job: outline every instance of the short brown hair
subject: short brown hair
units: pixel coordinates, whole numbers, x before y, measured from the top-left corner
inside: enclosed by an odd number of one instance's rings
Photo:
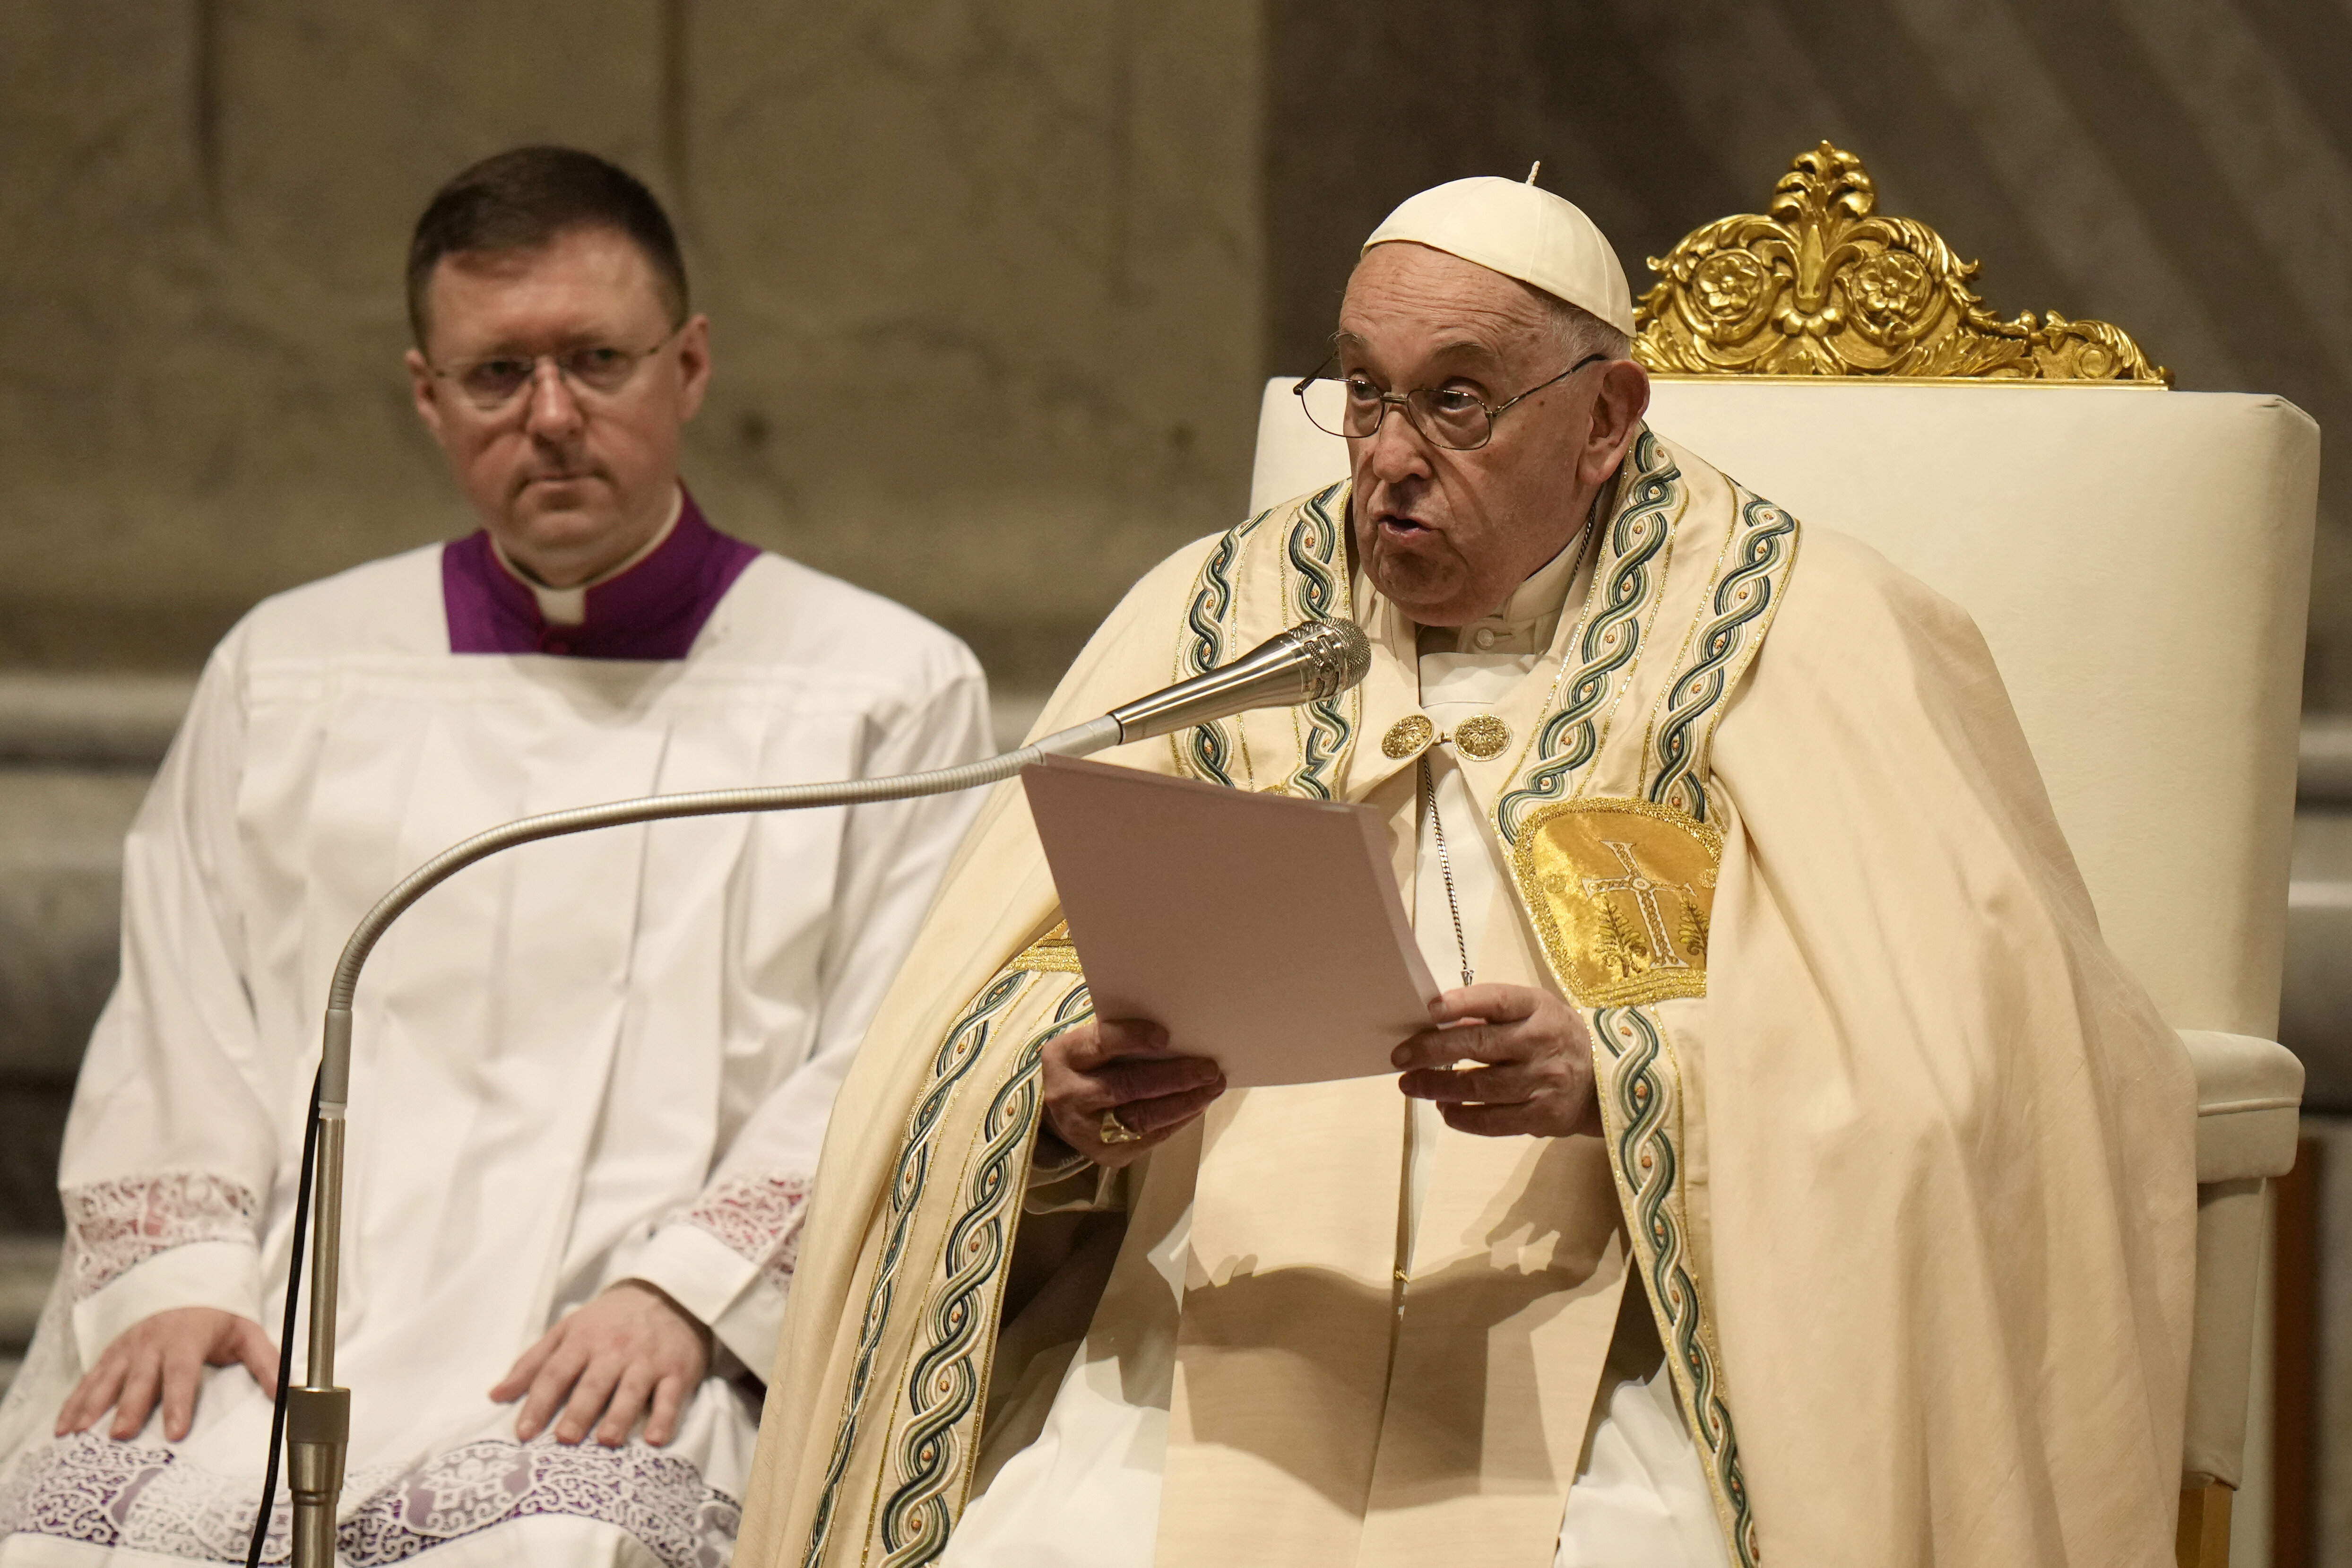
[[[448,255],[515,253],[541,249],[566,232],[596,227],[614,228],[636,245],[651,266],[673,328],[685,322],[690,300],[684,261],[671,223],[658,201],[640,181],[614,163],[587,152],[558,146],[526,146],[497,154],[463,170],[437,191],[415,224],[406,269],[406,303],[415,341],[423,349],[428,326],[426,302],[431,277],[441,259]]]

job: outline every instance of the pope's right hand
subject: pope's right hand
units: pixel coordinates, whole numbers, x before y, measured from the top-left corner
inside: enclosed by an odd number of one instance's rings
[[[78,1384],[60,1409],[53,1435],[59,1436],[89,1429],[110,1407],[116,1412],[108,1435],[121,1442],[137,1436],[161,1397],[165,1439],[176,1442],[189,1434],[204,1367],[242,1363],[266,1394],[275,1395],[280,1358],[264,1330],[253,1321],[214,1308],[192,1307],[163,1310],[145,1318],[118,1335]]]
[[[1157,1146],[1200,1115],[1226,1088],[1223,1071],[1212,1058],[1171,1053],[1162,1026],[1142,1020],[1094,1020],[1049,1039],[1042,1052],[1046,1115],[1054,1131],[1067,1146],[1107,1169],[1120,1169]],[[1129,1141],[1106,1141],[1102,1134],[1121,1126],[1135,1136]],[[1116,1112],[1117,1125],[1106,1121],[1106,1112]]]

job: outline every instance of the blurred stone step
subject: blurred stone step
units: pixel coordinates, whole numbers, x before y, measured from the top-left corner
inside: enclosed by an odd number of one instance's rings
[[[117,969],[121,843],[148,786],[147,773],[132,771],[94,771],[42,766],[0,769],[0,1080],[69,1081],[79,1063],[84,1036],[112,984]]]
[[[0,1395],[4,1395],[19,1367],[43,1309],[59,1261],[60,1241],[56,1236],[0,1234]]]
[[[175,676],[0,672],[0,763],[35,763],[152,770],[161,761],[194,693],[194,679]]]

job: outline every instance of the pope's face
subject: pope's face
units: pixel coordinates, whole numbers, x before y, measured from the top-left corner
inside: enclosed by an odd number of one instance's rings
[[[1499,608],[1517,586],[1574,538],[1600,486],[1614,473],[1647,403],[1647,377],[1629,361],[1595,363],[1517,404],[1495,421],[1488,443],[1472,451],[1439,447],[1394,405],[1373,436],[1349,440],[1353,485],[1349,517],[1359,559],[1375,585],[1421,626],[1463,626]],[[1485,268],[1419,244],[1394,242],[1374,247],[1357,265],[1342,303],[1338,341],[1340,376],[1360,376],[1383,391],[1403,394],[1421,387],[1460,389],[1491,406],[1506,403],[1570,366],[1553,308],[1535,289]]]
[[[448,457],[460,487],[507,555],[551,586],[575,586],[625,561],[659,531],[672,506],[683,424],[699,406],[709,376],[708,321],[698,315],[674,331],[653,268],[638,247],[619,230],[601,226],[568,230],[537,251],[446,256],[436,268],[426,295],[428,342],[406,356],[416,408]],[[535,361],[529,381],[503,405],[484,409],[456,374],[488,361]],[[644,356],[615,387],[580,385],[550,358],[600,349]]]

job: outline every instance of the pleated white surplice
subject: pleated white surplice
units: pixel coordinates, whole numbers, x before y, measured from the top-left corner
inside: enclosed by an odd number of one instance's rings
[[[978,802],[953,796],[901,805],[626,827],[524,847],[459,874],[394,928],[366,969],[357,999],[337,1378],[355,1392],[341,1549],[347,1562],[717,1563],[730,1551],[757,1422],[756,1394],[721,1374],[767,1371],[827,1114],[845,1068]],[[302,1129],[328,978],[352,924],[403,873],[467,835],[525,814],[646,794],[891,773],[967,762],[987,750],[985,683],[961,644],[904,609],[771,554],[753,561],[717,605],[687,658],[667,662],[449,654],[436,548],[362,567],[262,605],[218,648],[126,847],[124,971],[84,1063],[60,1174],[70,1234],[66,1267],[25,1370],[0,1416],[0,1563],[242,1559],[264,1462],[269,1402],[241,1368],[210,1373],[188,1439],[48,1438],[58,1401],[113,1336],[160,1309],[207,1304],[279,1324]],[[486,1393],[564,1310],[625,1277],[649,1279],[714,1329],[718,1363],[667,1447],[513,1442],[514,1414]]]

